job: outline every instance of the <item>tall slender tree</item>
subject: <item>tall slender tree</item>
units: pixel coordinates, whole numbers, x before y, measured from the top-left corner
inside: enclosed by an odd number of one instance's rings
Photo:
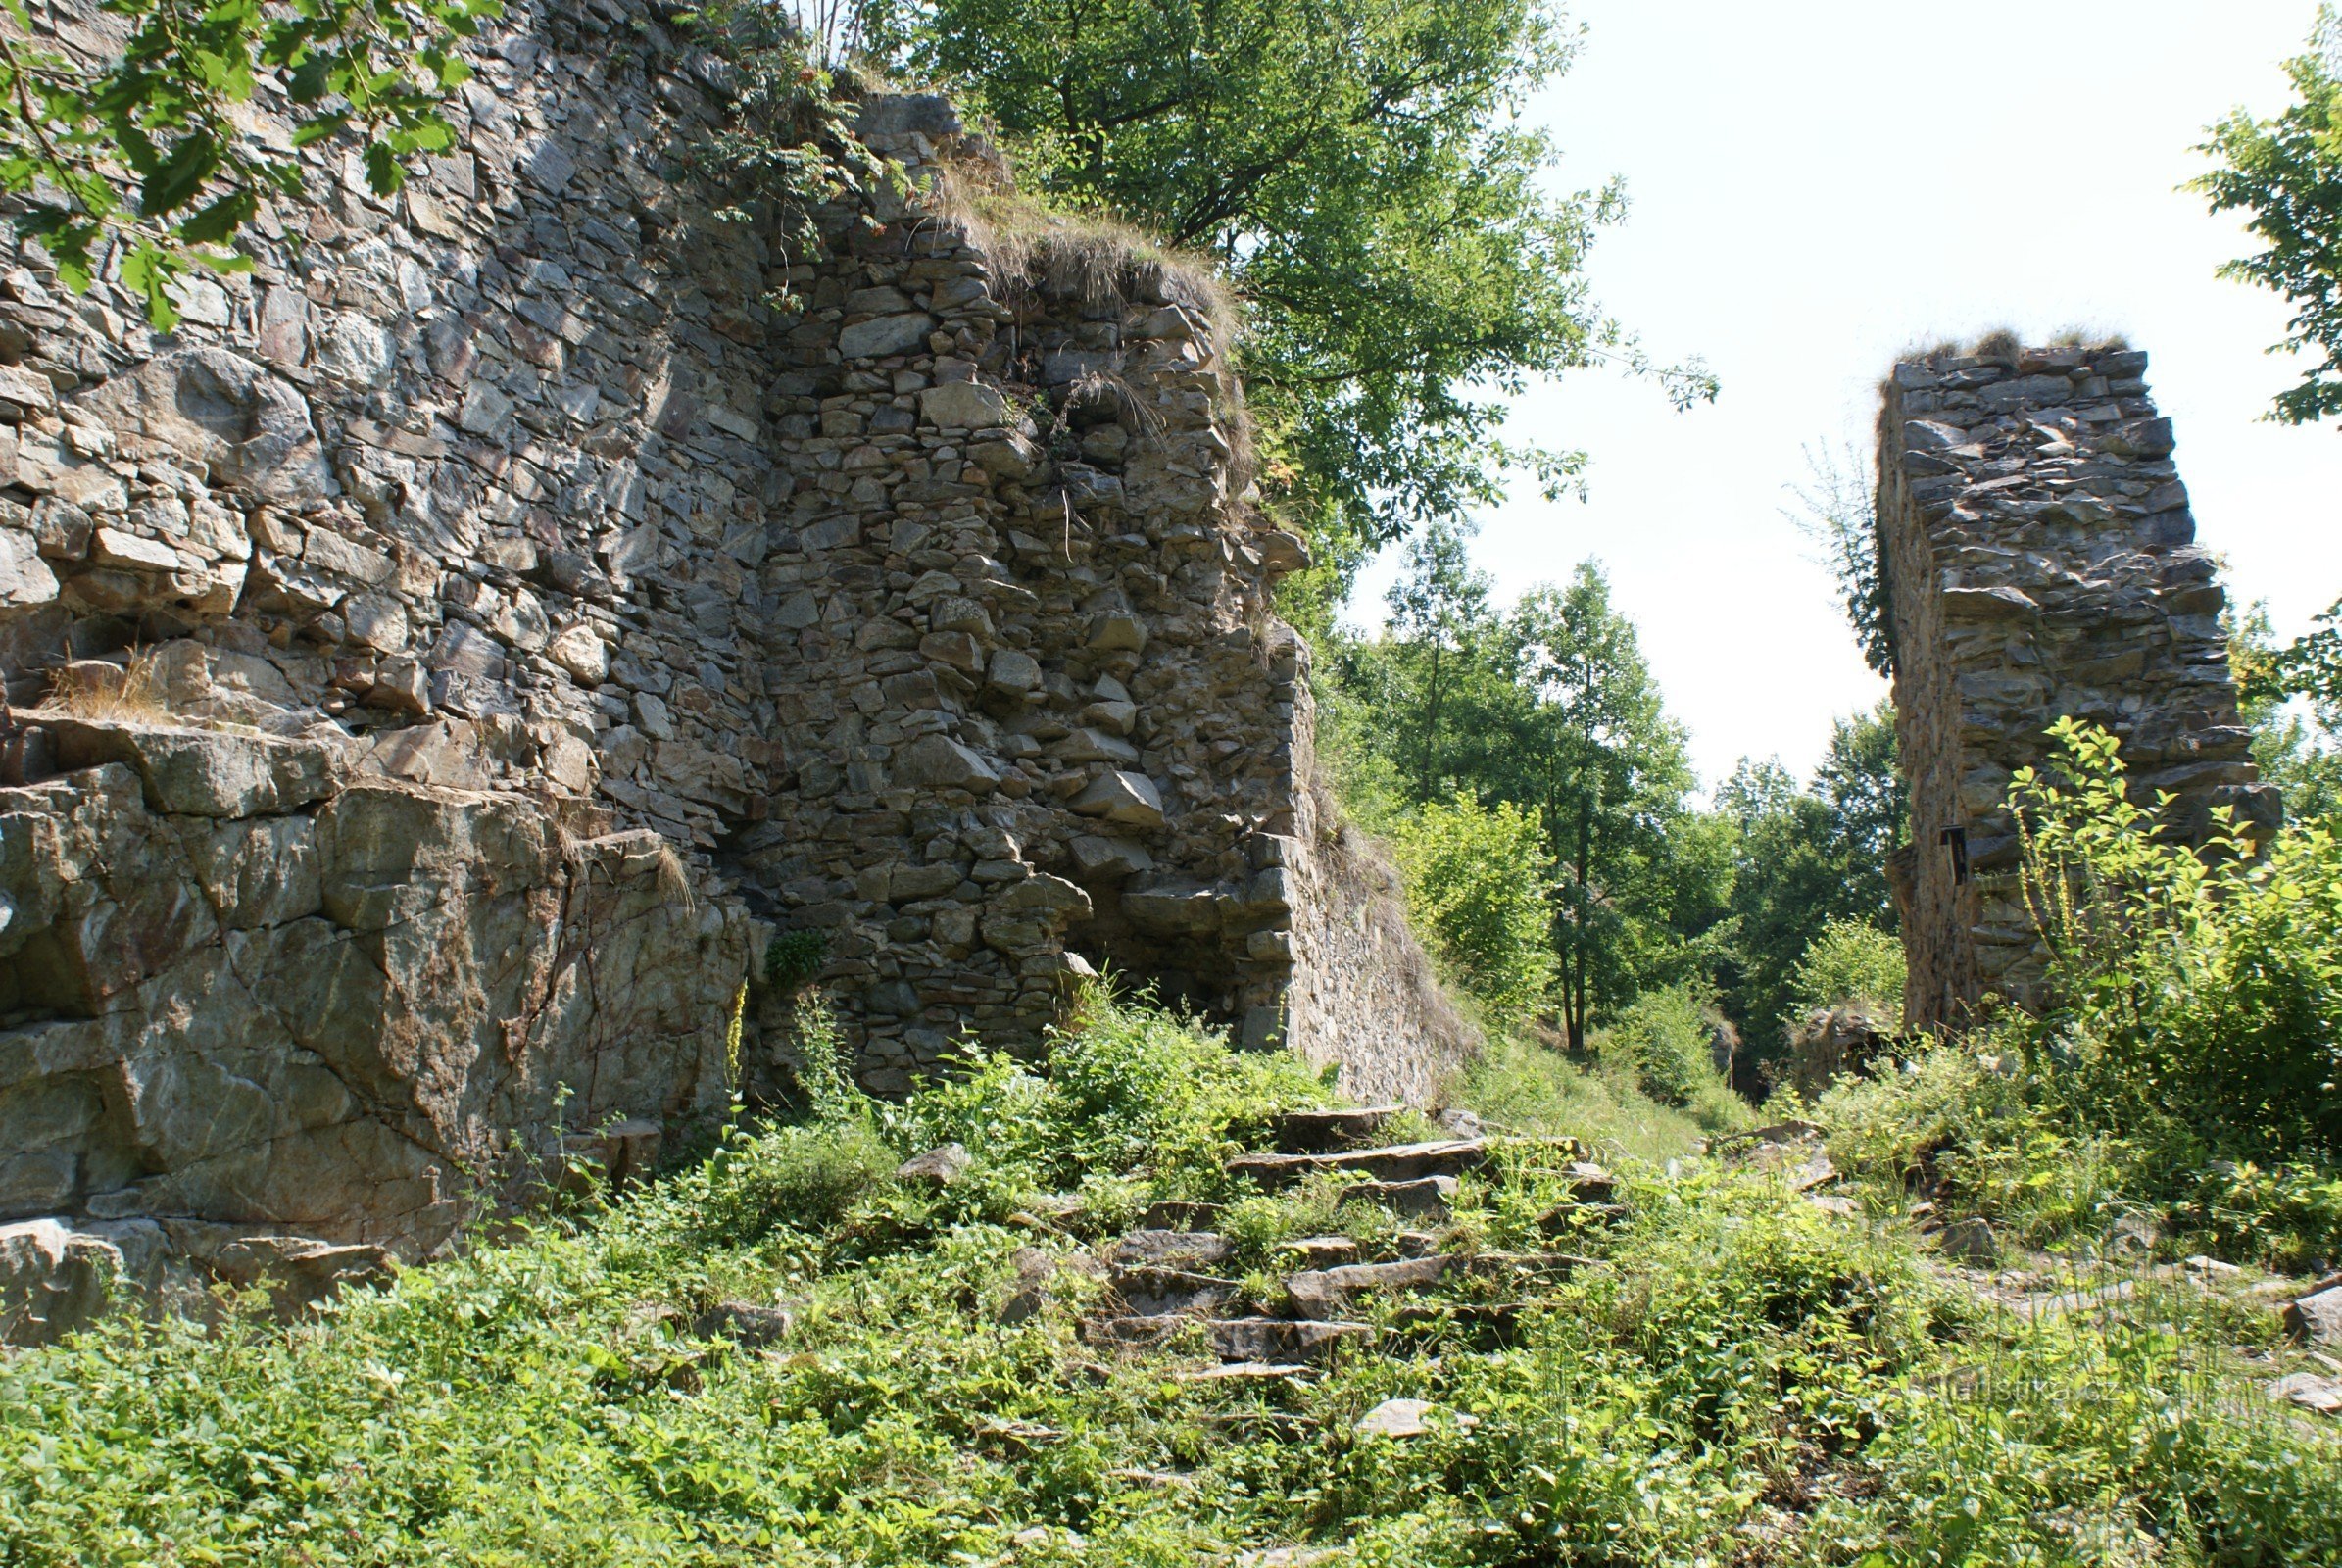
[[[1692,781],[1683,730],[1667,715],[1633,626],[1611,604],[1609,584],[1597,565],[1582,564],[1566,588],[1537,589],[1525,596],[1506,624],[1525,701],[1516,708],[1515,764],[1525,776],[1562,864],[1555,922],[1563,1028],[1571,1050],[1583,1050],[1594,1012],[1632,988],[1638,955],[1654,935],[1648,884],[1653,868],[1668,858],[1667,833],[1685,815],[1684,800]]]
[[[1406,568],[1389,593],[1390,624],[1410,710],[1405,721],[1412,734],[1407,772],[1412,800],[1421,803],[1446,798],[1453,790],[1451,732],[1460,718],[1459,688],[1485,685],[1493,625],[1489,605],[1490,579],[1471,567],[1462,530],[1440,519],[1430,524],[1408,544]]]

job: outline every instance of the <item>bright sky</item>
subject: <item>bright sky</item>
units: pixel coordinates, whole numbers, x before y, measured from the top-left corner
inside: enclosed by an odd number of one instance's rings
[[[1862,664],[1810,547],[1780,514],[1809,443],[1868,435],[1878,379],[1900,347],[2008,324],[2035,342],[2071,325],[2120,331],[2151,354],[2150,384],[2175,429],[2203,543],[2226,556],[2232,596],[2269,602],[2280,633],[2292,634],[2342,594],[2342,433],[2262,422],[2269,400],[2294,377],[2264,351],[2282,331],[2281,301],[2213,276],[2218,264],[2246,250],[2240,227],[2175,187],[2205,166],[2189,148],[2232,105],[2270,114],[2287,100],[2280,61],[2300,51],[2315,19],[2315,0],[1975,0],[1951,9],[1865,0],[1576,0],[1589,34],[1576,67],[1535,109],[1562,145],[1571,185],[1624,175],[1633,208],[1592,253],[1598,296],[1661,360],[1703,354],[1724,382],[1719,403],[1677,416],[1655,387],[1590,372],[1519,401],[1513,434],[1591,453],[1590,502],[1545,503],[1530,486],[1484,521],[1474,554],[1507,599],[1593,555],[1604,563],[1711,786],[1743,755],[1778,756],[1802,774],[1821,757],[1831,719],[1885,694]],[[1363,577],[1351,618],[1379,626],[1392,563]]]

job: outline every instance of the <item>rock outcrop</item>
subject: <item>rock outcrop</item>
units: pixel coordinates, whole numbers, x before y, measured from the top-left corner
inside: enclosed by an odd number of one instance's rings
[[[1003,178],[999,158],[936,97],[871,98],[831,141],[849,182],[796,204],[821,243],[792,247],[768,201],[750,221],[684,156],[730,116],[727,65],[638,0],[512,8],[452,109],[461,139],[389,201],[370,194],[351,147],[303,152],[312,200],[265,220],[251,273],[188,283],[180,329],[158,335],[112,283],[71,297],[32,249],[0,260],[0,676],[15,721],[0,720],[0,1221],[58,1222],[137,1274],[146,1243],[92,1228],[155,1225],[174,1257],[280,1233],[414,1255],[444,1243],[469,1200],[497,1200],[519,1164],[625,1120],[607,1164],[639,1164],[641,1139],[787,1074],[787,1009],[759,987],[769,936],[805,932],[865,1084],[899,1091],[970,1040],[1034,1052],[1073,981],[1109,966],[1265,1044],[1289,1041],[1364,1094],[1426,1097],[1471,1042],[1430,982],[1377,859],[1314,794],[1306,645],[1272,612],[1272,585],[1307,556],[1254,508],[1226,311],[1204,273],[1101,233],[1056,224],[999,240],[956,191]],[[111,24],[82,3],[32,5],[45,42],[102,53]],[[25,1242],[25,1280],[70,1274],[66,1252]]]
[[[1911,1027],[1960,1023],[1987,992],[2030,1003],[2042,972],[2038,939],[2016,876],[2021,844],[2003,801],[2014,770],[2045,760],[2049,725],[2072,714],[2117,734],[2141,800],[2171,791],[2189,831],[2204,832],[2214,806],[2231,806],[2245,826],[2276,820],[2277,793],[2258,780],[2229,670],[2216,557],[2195,543],[2195,521],[2171,457],[2176,438],[2148,396],[2145,353],[2111,346],[1938,353],[1897,364],[1882,391],[1878,516],[1880,574],[1889,601],[1896,707],[1904,766],[1912,781],[1912,841],[1895,869],[1909,966],[1904,1017]]]

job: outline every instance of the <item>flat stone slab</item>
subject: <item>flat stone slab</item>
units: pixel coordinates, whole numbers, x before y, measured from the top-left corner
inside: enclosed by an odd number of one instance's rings
[[[1361,1203],[1384,1207],[1401,1216],[1446,1219],[1450,1214],[1460,1187],[1457,1178],[1440,1175],[1400,1182],[1370,1181],[1354,1184],[1344,1189],[1340,1200],[1342,1205]]]
[[[1459,1430],[1468,1431],[1479,1424],[1477,1417],[1467,1414],[1453,1413],[1431,1401],[1412,1398],[1393,1398],[1383,1401],[1354,1424],[1352,1431],[1360,1436],[1405,1439],[1420,1437],[1434,1430],[1436,1416],[1452,1422]]]
[[[1279,1243],[1280,1250],[1296,1254],[1307,1268],[1318,1269],[1333,1267],[1356,1261],[1359,1250],[1358,1242],[1345,1236],[1316,1236]]]
[[[1277,1123],[1276,1140],[1279,1150],[1289,1152],[1327,1152],[1351,1149],[1378,1136],[1385,1125],[1404,1108],[1396,1104],[1369,1107],[1304,1110],[1286,1113]]]
[[[1281,1187],[1317,1173],[1358,1174],[1380,1182],[1406,1182],[1433,1176],[1452,1177],[1485,1163],[1488,1148],[1483,1140],[1453,1140],[1325,1153],[1262,1153],[1239,1155],[1224,1166],[1230,1175],[1250,1177],[1267,1187]]]
[[[1542,1251],[1538,1252],[1483,1252],[1474,1254],[1465,1260],[1468,1270],[1475,1275],[1535,1275],[1550,1277],[1569,1274],[1581,1269],[1596,1269],[1608,1266],[1601,1260],[1568,1252]]]
[[[1371,1343],[1377,1333],[1371,1325],[1353,1322],[1256,1318],[1201,1320],[1212,1349],[1222,1360],[1230,1363],[1305,1364],[1328,1360],[1342,1343]],[[1197,1319],[1178,1316],[1132,1316],[1099,1320],[1088,1325],[1087,1334],[1093,1343],[1140,1347],[1162,1345]]]
[[[1436,1283],[1466,1260],[1457,1254],[1439,1254],[1431,1256],[1384,1263],[1353,1264],[1293,1274],[1287,1282],[1287,1293],[1297,1315],[1314,1320],[1334,1320],[1347,1310],[1353,1293],[1416,1290]]]
[[[1118,1268],[1113,1279],[1113,1289],[1132,1314],[1143,1318],[1218,1311],[1238,1297],[1242,1288],[1239,1282],[1176,1269],[1143,1266]]]
[[[2273,1382],[2269,1390],[2272,1398],[2327,1416],[2342,1415],[2342,1383],[2304,1372],[2289,1375]]]
[[[1270,1362],[1232,1362],[1204,1368],[1191,1369],[1174,1374],[1174,1381],[1185,1384],[1228,1384],[1244,1386],[1275,1383],[1293,1379],[1308,1379],[1316,1376],[1316,1369],[1305,1365]]]
[[[2342,1345],[2342,1285],[2336,1285],[2297,1298],[2284,1309],[2284,1324],[2287,1331],[2315,1345],[2327,1346]]]
[[[1225,1360],[1243,1362],[1293,1362],[1313,1363],[1328,1360],[1346,1344],[1370,1345],[1376,1337],[1376,1330],[1369,1324],[1341,1321],[1264,1319],[1236,1319],[1211,1322],[1209,1330],[1215,1349]]]
[[[1108,1255],[1115,1264],[1133,1267],[1178,1267],[1198,1264],[1208,1266],[1223,1262],[1232,1254],[1233,1247],[1224,1237],[1214,1232],[1140,1229],[1128,1233],[1113,1244]]]

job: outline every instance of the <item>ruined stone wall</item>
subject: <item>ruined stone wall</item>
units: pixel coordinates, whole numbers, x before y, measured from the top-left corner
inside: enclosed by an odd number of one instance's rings
[[[1915,1025],[1959,1024],[1986,993],[2035,1001],[2042,957],[2017,878],[2020,844],[2003,803],[2013,770],[2047,758],[2046,727],[2071,714],[2117,734],[2140,799],[2174,792],[2190,831],[2203,832],[2213,806],[2232,806],[2246,823],[2275,820],[2275,790],[2258,782],[2230,677],[2215,557],[2195,544],[2195,523],[2172,459],[2174,432],[2148,397],[2145,353],[2105,346],[1930,355],[1897,364],[1884,389],[1879,428],[1878,547],[1891,614],[1899,738],[1912,789],[1912,842],[1896,869],[1909,964],[1905,1018]],[[1964,842],[1965,874],[1946,835]]]
[[[567,1084],[570,1118],[675,1120],[722,1091],[707,1069],[771,930],[809,930],[866,1083],[898,1092],[967,1040],[1035,1050],[1070,980],[1109,966],[1229,1024],[1250,1045],[1289,1040],[1364,1088],[1428,1092],[1470,1040],[1425,986],[1411,937],[1310,805],[1306,648],[1271,612],[1270,588],[1304,553],[1253,514],[1226,309],[1206,275],[1080,228],[1048,225],[1001,240],[931,189],[946,169],[997,179],[999,159],[937,98],[875,98],[840,147],[854,185],[808,213],[824,243],[794,254],[769,221],[724,221],[682,152],[727,117],[726,68],[635,0],[515,8],[454,107],[461,142],[388,201],[370,195],[350,148],[305,152],[313,201],[263,225],[252,273],[190,284],[180,329],[158,335],[112,281],[70,297],[32,251],[0,260],[0,679],[17,715],[0,745],[5,869],[10,962],[60,966],[0,996],[0,1142],[26,1140],[5,1095],[50,1095],[52,1043],[112,1030],[72,1071],[128,1082],[143,1059],[213,1060],[216,999],[195,974],[238,972],[240,944],[336,943],[400,986],[386,934],[525,985],[483,982],[464,1017],[386,1023],[371,1051],[396,1064],[364,1112],[420,1147],[442,1192],[480,1141],[559,1139],[542,1089]],[[605,878],[644,922],[659,1025],[620,1048],[577,1019],[631,1016],[607,994],[547,1033],[528,1021]],[[152,1200],[185,1218],[286,1224],[425,1250],[445,1234],[399,1200],[343,1188],[335,1226],[280,1197]],[[152,883],[186,916],[144,969],[94,989],[69,970],[104,945],[89,888]],[[239,777],[298,763],[317,785],[295,803],[248,792],[201,825],[138,762],[171,747]],[[113,1212],[101,1158],[0,1197],[0,1217]],[[55,698],[75,662],[149,674],[153,710],[73,715]],[[278,1133],[221,1122],[200,1154],[126,1133],[140,1181]],[[85,5],[33,6],[38,30],[91,54],[119,35]],[[786,1009],[759,993],[746,1017],[746,1069],[770,1083]],[[332,824],[365,814],[411,840],[347,870]],[[368,927],[353,899],[308,891],[343,867],[413,923]],[[473,895],[521,923],[472,921]],[[247,908],[238,888],[298,886]],[[289,1028],[288,1062],[321,1049]]]

